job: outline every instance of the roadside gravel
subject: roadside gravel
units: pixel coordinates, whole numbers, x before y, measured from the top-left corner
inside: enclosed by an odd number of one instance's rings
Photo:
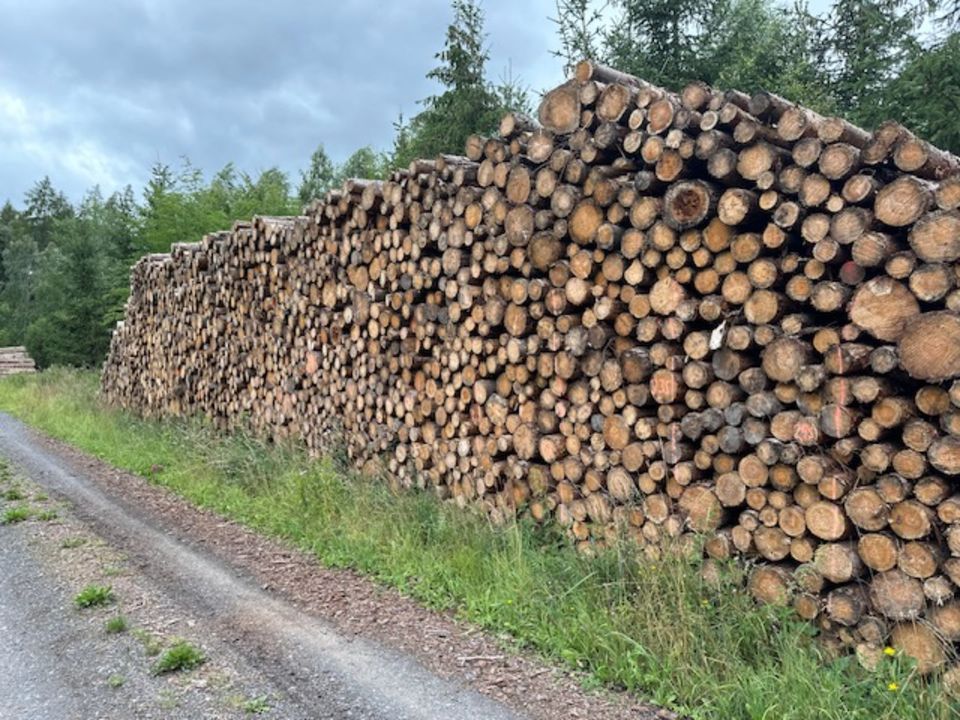
[[[34,516],[24,521],[0,526],[0,698],[0,718],[40,720],[153,719],[180,717],[213,719],[246,717],[255,710],[264,717],[298,717],[298,710],[285,699],[285,690],[266,677],[249,660],[207,632],[200,621],[178,598],[172,596],[129,562],[126,556],[100,538],[72,514],[67,503],[50,500],[39,486],[21,476],[0,481],[0,494],[12,490],[25,497],[15,501],[0,499],[0,513],[12,507],[28,508]],[[157,676],[151,672],[158,655],[178,639],[185,639],[204,653],[208,661],[192,672]],[[110,586],[115,600],[107,606],[77,609],[72,598],[88,585]],[[122,616],[127,628],[121,632],[106,632],[106,622]]]

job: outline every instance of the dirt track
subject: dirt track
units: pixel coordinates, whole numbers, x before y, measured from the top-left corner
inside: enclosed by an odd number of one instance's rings
[[[206,650],[213,664],[219,661],[244,696],[269,696],[274,718],[566,718],[671,717],[625,696],[589,694],[579,687],[578,679],[522,655],[504,651],[495,640],[444,615],[433,613],[352,573],[321,568],[308,557],[207,512],[196,509],[162,489],[39,435],[0,413],[0,451],[25,476],[73,506],[69,514],[125,557],[144,590],[140,606],[167,606]],[[50,626],[51,632],[14,634],[0,645],[4,657],[16,656],[11,668],[0,665],[0,694],[22,698],[24,710],[9,717],[51,718],[123,717],[110,712],[102,716],[103,681],[84,677],[85,663],[73,663],[78,673],[60,672],[72,649],[82,656],[83,631],[68,639],[57,638],[57,622],[38,622],[39,605],[70,618],[69,595],[28,551],[27,525],[0,527],[0,575],[3,579],[0,628]],[[185,694],[183,703],[198,702],[194,717],[230,717],[229,707],[206,698],[195,701]],[[139,714],[143,717],[182,717],[179,711]],[[138,697],[138,710],[150,705]]]

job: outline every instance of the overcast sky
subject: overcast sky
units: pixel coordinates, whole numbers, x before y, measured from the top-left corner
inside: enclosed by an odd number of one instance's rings
[[[436,90],[426,79],[452,15],[447,0],[0,0],[0,197],[21,206],[24,192],[45,174],[74,201],[96,183],[107,193],[131,183],[139,194],[155,161],[176,165],[184,155],[209,175],[230,161],[251,174],[276,165],[296,179],[319,142],[337,162],[364,144],[387,149],[393,138],[392,124],[401,111],[408,117],[417,111],[416,101]],[[552,22],[555,0],[485,0],[491,75],[498,78],[508,67],[536,92],[561,82],[562,66],[549,53],[556,45]]]

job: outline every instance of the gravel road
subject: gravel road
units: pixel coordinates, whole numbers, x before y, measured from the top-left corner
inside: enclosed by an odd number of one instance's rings
[[[85,720],[92,718],[246,718],[255,711],[274,718],[466,720],[470,718],[552,720],[575,718],[656,720],[676,717],[624,693],[586,691],[581,676],[548,664],[446,614],[434,612],[351,571],[323,568],[307,555],[186,502],[162,488],[44,436],[0,412],[0,455],[10,460],[33,504],[42,508],[59,502],[57,519],[0,526],[0,719]],[[203,649],[209,661],[194,672],[158,677],[149,672],[153,659],[145,656],[145,647],[156,651],[181,636]],[[114,585],[118,607],[81,611],[71,606],[74,594],[88,582]],[[104,621],[122,611],[136,631],[114,636],[104,633]]]
[[[50,492],[70,501],[80,518],[96,518],[97,527],[109,527],[108,540],[125,551],[143,574],[157,580],[164,593],[190,609],[203,625],[202,636],[206,645],[238,646],[256,660],[256,673],[285,696],[286,718],[403,718],[429,720],[468,718],[495,720],[518,717],[503,706],[429,672],[414,659],[362,638],[344,637],[327,624],[269,595],[199,548],[182,543],[99,490],[56,455],[37,446],[30,432],[14,419],[0,415],[0,451],[29,478]],[[0,549],[0,577],[2,581],[0,612],[0,697],[16,699],[13,706],[0,707],[0,715],[37,720],[98,717],[100,709],[90,707],[82,638],[68,620],[77,616],[64,604],[69,602],[24,547],[28,537],[20,524],[3,531]]]

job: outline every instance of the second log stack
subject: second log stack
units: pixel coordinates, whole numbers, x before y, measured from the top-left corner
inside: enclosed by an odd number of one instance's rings
[[[22,346],[12,346],[10,347],[0,347],[0,377],[16,374],[31,373],[36,372],[36,366],[34,361],[30,356],[26,348]]]
[[[751,96],[692,83],[677,94],[611,69],[583,61],[573,79],[545,95],[537,121],[515,113],[502,119],[499,138],[470,137],[464,155],[415,161],[386,180],[352,180],[291,218],[259,218],[137,263],[125,319],[116,329],[103,376],[103,394],[115,404],[152,416],[204,414],[227,426],[246,424],[322,451],[342,440],[358,465],[381,461],[396,484],[434,488],[441,498],[482,505],[495,519],[522,513],[564,526],[584,550],[602,546],[626,533],[655,557],[667,540],[705,536],[708,562],[736,555],[756,560],[749,587],[761,601],[788,603],[821,628],[828,643],[857,649],[866,661],[888,640],[918,658],[924,672],[945,666],[960,632],[960,320],[960,160],[889,122],[870,132],[763,92]]]

